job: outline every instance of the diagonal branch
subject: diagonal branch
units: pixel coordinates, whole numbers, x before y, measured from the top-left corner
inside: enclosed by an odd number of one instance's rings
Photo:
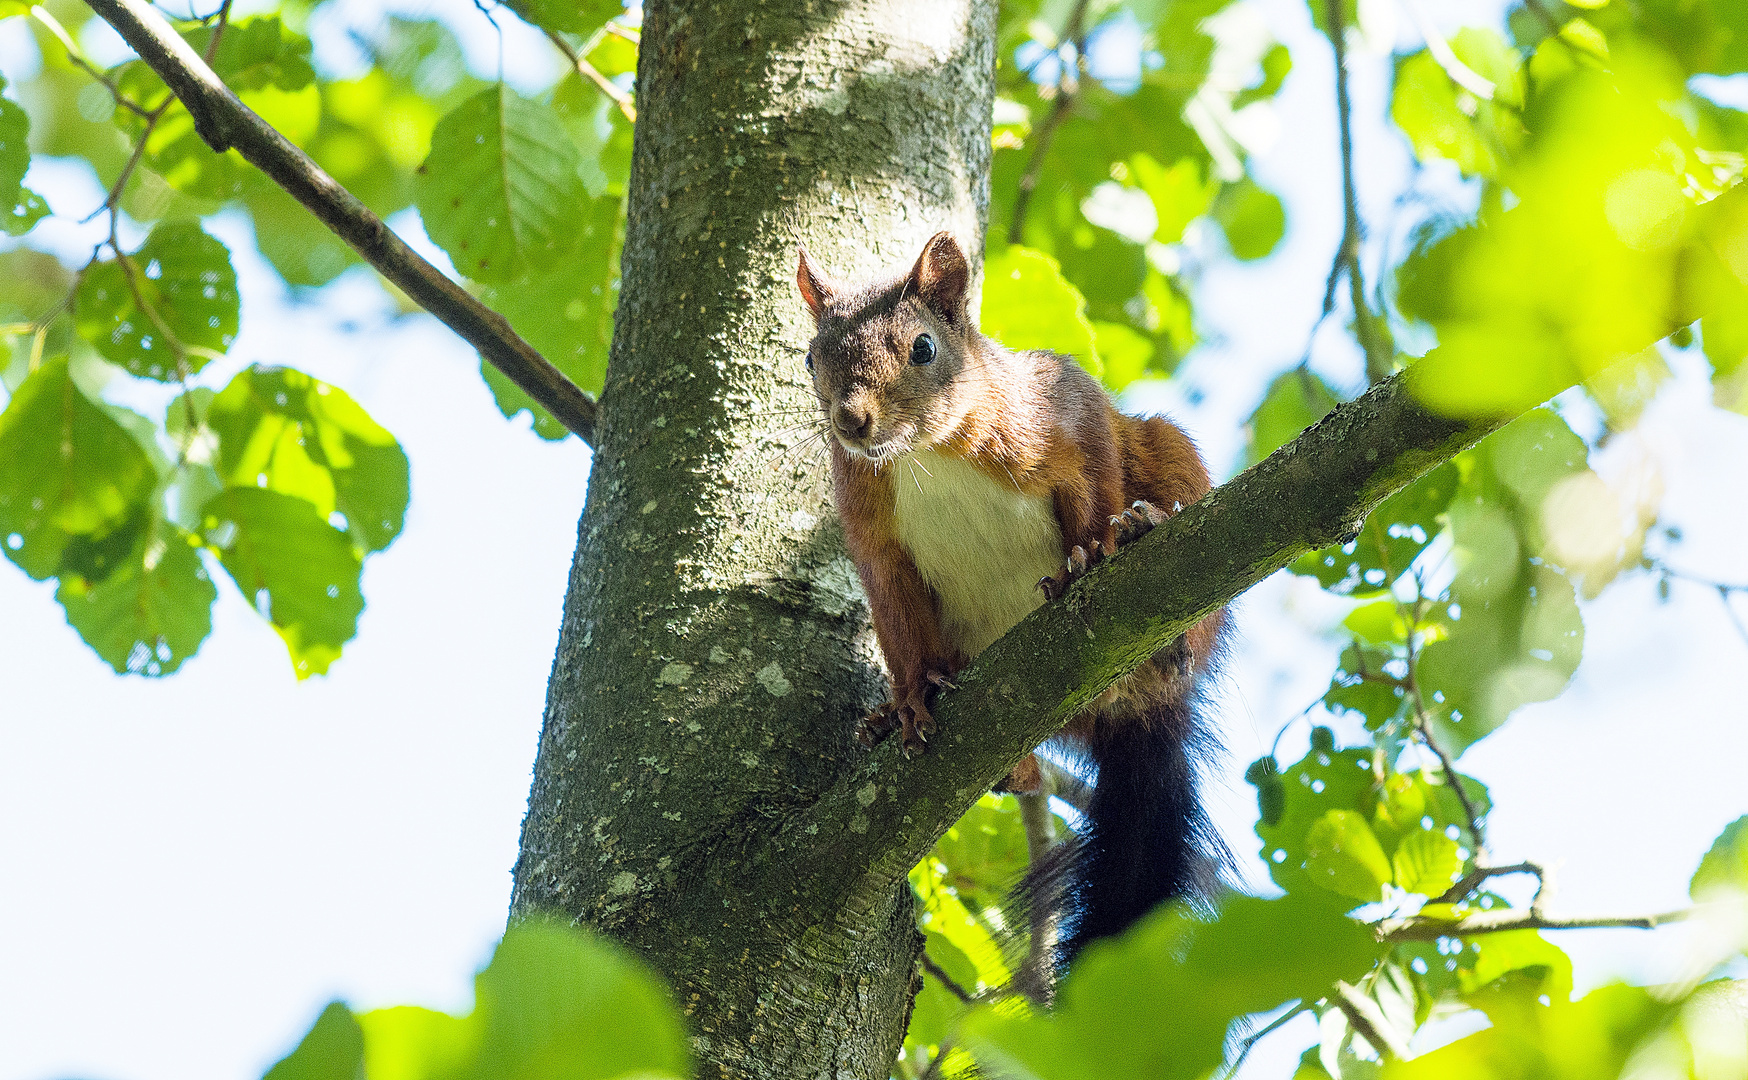
[[[1300,555],[1350,537],[1381,500],[1510,421],[1510,415],[1461,420],[1429,413],[1416,402],[1411,389],[1422,371],[1451,361],[1436,348],[1413,367],[1341,405],[1290,443],[1090,572],[1060,599],[1033,612],[982,654],[934,709],[940,729],[927,754],[907,763],[892,739],[841,773],[828,789],[789,818],[775,839],[783,858],[808,859],[810,870],[846,892],[897,881],[980,795],[1094,698],[1199,620]],[[1683,254],[1679,307],[1669,318],[1668,330],[1695,320],[1748,282],[1748,190],[1745,183],[1695,213],[1709,243],[1696,243]]]
[[[186,107],[201,138],[217,153],[233,148],[287,191],[388,280],[477,349],[481,355],[585,442],[592,442],[597,404],[525,341],[503,319],[411,249],[370,210],[285,137],[246,106],[146,0],[89,0],[89,6],[116,30]]]

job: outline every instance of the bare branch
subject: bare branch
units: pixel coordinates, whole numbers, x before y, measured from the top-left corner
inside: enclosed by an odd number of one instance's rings
[[[636,122],[636,111],[631,97],[605,77],[582,53],[572,47],[556,32],[547,29],[546,36],[566,57],[579,74],[589,79],[605,94],[614,101],[629,121]]]
[[[1386,920],[1376,925],[1380,941],[1391,944],[1412,941],[1430,941],[1446,937],[1461,937],[1518,930],[1559,930],[1615,928],[1651,929],[1693,917],[1695,908],[1640,916],[1613,916],[1554,918],[1539,914],[1532,910],[1503,909],[1481,912],[1454,920],[1420,916],[1397,920]]]
[[[1532,910],[1539,910],[1545,878],[1543,868],[1538,864],[1527,861],[1506,866],[1492,867],[1478,867],[1462,878],[1444,893],[1434,899],[1433,903],[1455,903],[1463,899],[1484,882],[1494,877],[1522,873],[1532,873],[1538,877],[1537,899],[1532,904]]]
[[[1380,319],[1370,309],[1365,297],[1365,285],[1361,259],[1363,228],[1358,206],[1351,126],[1351,102],[1346,65],[1345,21],[1344,0],[1326,0],[1327,33],[1333,49],[1343,182],[1343,234],[1327,281],[1322,313],[1326,317],[1333,311],[1336,287],[1344,272],[1349,282],[1356,335],[1365,354],[1368,381],[1374,384],[1389,376],[1393,366],[1395,348],[1385,333]]]
[[[962,1003],[968,1005],[974,1003],[975,999],[933,960],[925,950],[921,953],[920,964],[924,970],[942,984],[944,988]]]
[[[506,321],[416,253],[363,204],[288,140],[242,103],[151,5],[141,0],[90,0],[90,7],[117,31],[185,105],[202,139],[218,153],[233,147],[293,196],[382,275],[471,344],[487,360],[585,442],[592,442],[597,404],[517,334]]]
[[[1332,999],[1346,1017],[1351,1028],[1367,1042],[1385,1062],[1407,1059],[1411,1056],[1406,1046],[1397,1039],[1375,1001],[1348,983],[1336,982]]]

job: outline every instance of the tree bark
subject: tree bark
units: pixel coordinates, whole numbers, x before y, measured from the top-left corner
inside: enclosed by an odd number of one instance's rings
[[[777,833],[867,756],[850,738],[854,720],[884,695],[864,606],[827,500],[812,423],[817,413],[799,354],[812,332],[793,283],[798,241],[847,278],[909,260],[933,231],[950,227],[972,252],[983,248],[993,92],[995,5],[991,0],[889,0],[883,3],[735,0],[706,4],[646,4],[638,73],[638,109],[620,302],[590,478],[515,881],[514,914],[556,909],[631,945],[673,981],[704,1077],[887,1077],[907,1021],[920,940],[904,872],[809,876],[804,862],[828,859],[837,837],[818,832],[804,845],[775,845]]]

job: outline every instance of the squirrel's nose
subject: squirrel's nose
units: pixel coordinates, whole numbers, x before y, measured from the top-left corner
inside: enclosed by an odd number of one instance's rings
[[[872,411],[865,403],[859,402],[851,403],[847,402],[836,405],[832,411],[833,425],[844,438],[856,441],[863,441],[871,434],[874,421]]]

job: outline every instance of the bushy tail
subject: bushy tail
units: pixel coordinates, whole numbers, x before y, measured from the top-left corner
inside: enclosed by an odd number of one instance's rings
[[[1192,700],[1156,704],[1145,717],[1119,725],[1103,725],[1087,750],[1098,775],[1086,810],[1087,828],[1072,857],[1063,912],[1068,926],[1060,957],[1069,963],[1090,941],[1122,933],[1159,903],[1173,899],[1208,901],[1217,887],[1220,871],[1231,859],[1203,811],[1197,792],[1197,767],[1212,745],[1199,727]]]

